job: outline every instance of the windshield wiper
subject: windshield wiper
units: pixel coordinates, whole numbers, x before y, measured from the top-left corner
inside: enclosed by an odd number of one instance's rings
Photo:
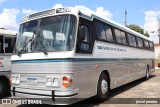
[[[48,55],[47,50],[43,43],[40,44],[43,46],[44,51],[43,51],[45,55]]]
[[[18,54],[19,57],[22,53],[22,52],[28,44],[28,43],[32,41],[32,39],[30,39],[25,45],[24,47],[23,45],[23,47]]]
[[[22,52],[28,44],[28,43],[33,42],[33,38],[35,34],[33,32],[33,34],[32,38],[28,40],[28,41],[23,47],[18,54],[18,56],[21,56]]]
[[[44,42],[40,42],[40,43],[42,46],[44,50],[43,51],[44,54],[47,55],[48,55],[47,50],[43,43]],[[41,37],[40,36],[40,32],[39,30],[37,38]]]

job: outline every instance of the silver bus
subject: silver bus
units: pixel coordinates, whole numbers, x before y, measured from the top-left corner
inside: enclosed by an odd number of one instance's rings
[[[16,32],[14,31],[8,30],[1,28],[0,29],[0,98],[1,98],[8,92],[10,92],[10,77],[11,67],[11,63],[10,58],[13,51],[14,44],[16,39]]]
[[[108,96],[110,90],[138,79],[144,77],[148,79],[150,75],[154,70],[154,49],[153,42],[146,37],[109,19],[101,17],[100,14],[97,14],[91,11],[86,11],[75,8],[54,8],[56,9],[47,10],[26,16],[21,22],[13,54],[11,58],[12,70],[11,83],[12,81],[11,90],[13,97],[28,98],[40,98],[48,100],[47,104],[68,104],[75,101],[80,100],[94,96],[100,101],[104,101]]]

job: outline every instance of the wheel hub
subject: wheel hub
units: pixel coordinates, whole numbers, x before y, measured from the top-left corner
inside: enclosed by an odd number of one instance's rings
[[[107,81],[103,79],[101,85],[101,90],[104,95],[108,90],[108,85]]]

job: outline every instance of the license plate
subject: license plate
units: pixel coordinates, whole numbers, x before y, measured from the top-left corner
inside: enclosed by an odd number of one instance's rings
[[[27,84],[30,85],[36,85],[37,83],[37,78],[32,77],[28,77],[27,80]]]

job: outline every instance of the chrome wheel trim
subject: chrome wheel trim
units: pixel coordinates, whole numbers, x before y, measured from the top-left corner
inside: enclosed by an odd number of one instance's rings
[[[101,83],[101,92],[104,94],[106,94],[108,90],[108,85],[107,81],[103,79]]]

